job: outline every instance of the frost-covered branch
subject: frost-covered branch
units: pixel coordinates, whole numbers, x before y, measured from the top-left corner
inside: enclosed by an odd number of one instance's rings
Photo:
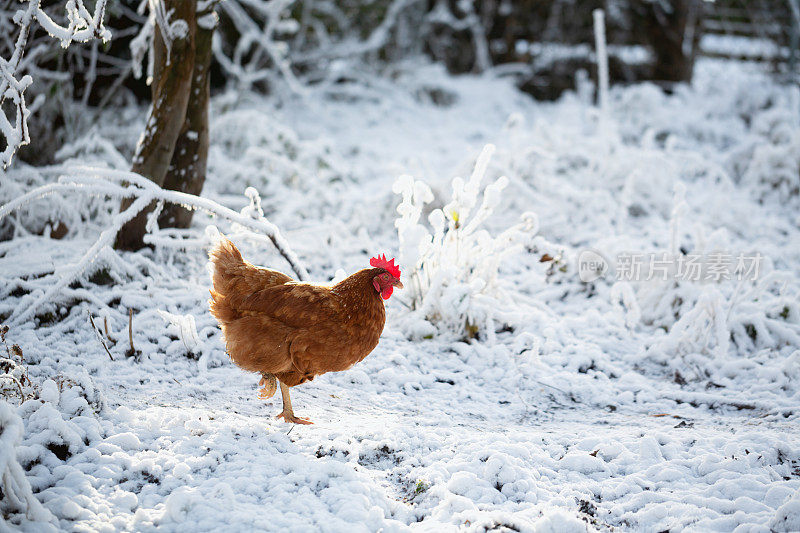
[[[126,210],[116,215],[112,221],[112,225],[101,233],[96,242],[88,249],[77,263],[68,266],[62,271],[59,282],[53,285],[22,311],[12,316],[11,325],[16,325],[30,318],[40,305],[48,301],[62,289],[79,277],[98,256],[102,249],[112,244],[118,230],[124,223],[131,219],[148,205],[150,201],[147,197],[140,197]]]
[[[445,26],[455,31],[462,31],[466,30],[470,32],[475,50],[475,69],[479,72],[483,72],[492,66],[491,56],[486,32],[477,13],[476,13],[472,2],[459,2],[458,6],[464,13],[463,18],[457,18],[451,11],[447,1],[439,0],[434,8],[426,17],[425,23]]]
[[[80,192],[91,195],[100,195],[119,199],[126,198],[135,199],[128,208],[115,215],[111,223],[77,262],[57,270],[58,280],[38,296],[34,301],[15,311],[10,320],[10,325],[18,325],[31,317],[38,308],[87,272],[92,264],[103,254],[111,253],[115,236],[121,227],[153,202],[177,204],[189,209],[202,210],[226,219],[235,224],[254,232],[254,236],[270,241],[289,264],[300,280],[308,280],[308,273],[277,227],[264,217],[260,210],[253,211],[252,204],[256,189],[248,189],[248,195],[251,199],[251,206],[238,213],[211,200],[186,193],[162,189],[144,177],[131,172],[85,167],[70,167],[67,175],[62,176],[57,183],[42,186],[0,207],[0,220],[12,212],[31,202],[57,193]]]
[[[223,48],[220,35],[215,35],[213,46],[214,56],[224,69],[241,83],[250,84],[273,77],[272,70],[276,68],[293,93],[303,93],[302,86],[293,73],[287,56],[288,50],[286,43],[276,40],[276,33],[293,34],[299,27],[295,20],[284,16],[287,8],[294,0],[274,0],[267,2],[257,2],[250,0],[240,0],[236,2],[222,2],[220,12],[228,17],[239,36],[229,56]]]
[[[7,101],[11,102],[14,117],[10,118],[5,111],[0,110],[0,134],[5,140],[6,147],[0,155],[0,164],[4,168],[10,163],[14,154],[18,148],[31,142],[27,123],[30,112],[26,105],[24,92],[34,82],[30,75],[20,75],[23,67],[22,61],[29,36],[36,21],[50,36],[61,41],[61,46],[65,48],[74,42],[85,42],[95,38],[100,38],[105,42],[111,38],[110,32],[103,27],[103,19],[107,0],[98,0],[93,14],[86,9],[83,0],[72,0],[66,3],[67,26],[61,26],[50,18],[40,6],[41,0],[29,0],[27,8],[17,11],[14,17],[14,23],[20,28],[10,59],[0,58],[0,107]]]
[[[362,41],[350,40],[332,47],[320,47],[314,52],[298,54],[293,60],[299,64],[307,64],[322,60],[328,60],[338,58],[351,57],[377,50],[388,45],[392,30],[396,26],[398,17],[403,11],[416,4],[422,0],[395,0],[390,5],[383,20],[370,34],[368,38]]]

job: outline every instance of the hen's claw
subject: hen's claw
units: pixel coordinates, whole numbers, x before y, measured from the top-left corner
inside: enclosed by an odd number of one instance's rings
[[[277,389],[277,384],[275,376],[271,374],[266,373],[262,373],[262,377],[258,384],[264,387],[258,391],[258,398],[263,399],[267,399],[272,397],[275,393]]]
[[[271,391],[269,391],[266,387],[261,389],[260,389],[257,394],[258,398],[264,400],[271,398],[274,394],[275,392],[275,388]]]
[[[302,418],[294,416],[293,412],[287,412],[285,411],[275,416],[278,418],[283,418],[285,422],[289,423],[293,423],[305,425],[310,425],[314,423],[306,418]]]

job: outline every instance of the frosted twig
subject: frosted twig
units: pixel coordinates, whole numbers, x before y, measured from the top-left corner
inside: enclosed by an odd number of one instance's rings
[[[132,325],[133,315],[133,309],[129,307],[128,319],[129,317],[129,325],[128,329],[129,339],[129,349],[126,353],[126,357],[131,357],[137,355],[137,351],[134,346],[133,341],[133,329]]]
[[[265,20],[263,30],[259,26],[243,7],[235,2],[225,2],[220,5],[242,37],[237,44],[236,49],[230,58],[225,55],[217,40],[213,49],[213,53],[222,66],[242,82],[251,83],[270,76],[258,63],[265,53],[270,59],[272,64],[281,74],[292,92],[303,95],[304,89],[293,73],[284,52],[274,38],[276,26],[281,19],[281,13],[293,0],[274,0],[270,2],[247,2],[248,8],[262,16]],[[253,55],[249,65],[241,65],[244,48],[255,44],[259,49]]]
[[[99,341],[112,361],[114,360],[106,344],[103,339],[101,334],[99,330],[95,324],[92,316],[91,311],[87,310],[88,317],[91,325]],[[106,330],[107,328],[107,320],[106,322]]]
[[[129,46],[131,51],[131,66],[135,79],[141,78],[142,72],[141,64],[150,47],[153,36],[155,24],[154,16],[151,11],[151,14],[141,28],[138,34],[131,41]],[[150,78],[153,74],[153,55],[150,54],[148,60],[147,77]]]
[[[98,239],[87,251],[77,263],[68,266],[58,282],[52,286],[24,310],[12,316],[11,325],[17,325],[28,319],[38,308],[64,287],[68,285],[87,269],[97,256],[102,248],[111,245],[120,227],[149,205],[150,197],[140,197],[126,210],[115,216],[110,227],[103,231]],[[2,209],[0,209],[0,219],[2,216]]]
[[[309,280],[308,273],[277,227],[260,214],[255,218],[243,215],[208,199],[181,192],[163,190],[152,182],[135,173],[88,167],[71,167],[68,171],[81,173],[76,176],[61,176],[58,183],[45,185],[29,192],[0,207],[0,220],[15,210],[30,202],[57,192],[76,191],[92,195],[102,195],[116,198],[135,197],[134,203],[126,210],[115,215],[110,225],[102,232],[97,240],[84,254],[77,263],[66,266],[60,273],[60,279],[25,308],[14,312],[9,323],[16,326],[31,317],[38,308],[82,275],[104,250],[109,250],[120,227],[153,202],[158,201],[181,205],[190,209],[200,209],[227,219],[254,232],[253,237],[268,239],[286,260],[301,281]],[[126,188],[121,183],[129,183]]]
[[[5,374],[0,375],[0,379],[7,379],[12,381],[17,386],[20,397],[20,404],[24,403],[25,399],[25,395],[21,384],[17,378],[13,376]]]
[[[14,19],[19,28],[19,33],[15,42],[12,54],[8,60],[0,57],[0,106],[7,101],[11,101],[15,116],[12,123],[5,111],[0,110],[0,134],[5,140],[5,148],[0,155],[0,166],[7,167],[18,148],[30,142],[29,132],[27,122],[30,112],[26,105],[24,91],[34,82],[29,74],[21,76],[19,71],[25,67],[22,59],[33,24],[37,22],[51,36],[61,41],[61,45],[65,48],[74,42],[84,42],[96,38],[108,41],[112,35],[102,24],[107,0],[97,0],[94,14],[89,14],[81,0],[67,2],[65,6],[69,23],[67,27],[61,26],[52,20],[40,6],[41,0],[30,0],[27,9],[18,11]],[[94,75],[94,64],[95,54],[87,84],[87,92],[91,86],[90,81]]]

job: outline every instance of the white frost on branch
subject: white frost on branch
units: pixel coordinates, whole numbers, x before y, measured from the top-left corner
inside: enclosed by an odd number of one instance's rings
[[[0,58],[0,107],[9,100],[14,115],[13,119],[0,109],[0,134],[5,140],[6,147],[0,155],[0,166],[7,167],[18,148],[29,143],[30,139],[27,123],[30,113],[26,105],[24,92],[33,82],[31,76],[22,73],[23,67],[22,60],[33,23],[37,22],[49,35],[61,41],[61,45],[65,48],[74,42],[85,42],[97,38],[107,42],[111,37],[111,33],[102,25],[107,0],[97,0],[93,14],[86,9],[83,0],[68,0],[65,5],[68,26],[61,26],[50,18],[40,6],[41,0],[29,0],[27,8],[18,10],[13,19],[19,30],[10,59]]]
[[[296,94],[304,94],[304,88],[294,75],[288,56],[288,47],[286,43],[275,39],[276,34],[289,32],[293,27],[286,24],[287,8],[294,0],[272,0],[268,2],[256,2],[249,0],[223,2],[220,6],[240,35],[229,57],[223,48],[219,35],[215,35],[212,44],[212,50],[215,58],[224,69],[241,83],[246,85],[273,78],[273,69],[277,70],[292,92]]]
[[[14,211],[35,200],[58,193],[80,192],[94,196],[99,195],[118,199],[132,197],[137,198],[128,209],[116,214],[109,225],[77,262],[57,268],[53,274],[55,278],[45,291],[24,300],[24,304],[14,311],[8,322],[11,326],[19,325],[33,316],[37,309],[51,300],[74,281],[89,273],[103,255],[113,255],[113,242],[121,227],[153,202],[164,202],[180,205],[188,209],[202,210],[229,220],[240,228],[249,230],[252,238],[272,243],[289,264],[300,280],[308,280],[308,273],[277,227],[264,217],[262,212],[241,214],[208,199],[181,192],[164,190],[146,178],[131,172],[78,166],[69,168],[66,175],[61,176],[57,182],[39,187],[15,199],[0,207],[0,220]],[[150,235],[145,235],[145,242],[149,242]],[[248,191],[252,200],[252,191]]]
[[[159,309],[157,312],[164,320],[177,329],[180,340],[183,342],[184,346],[189,353],[193,352],[200,344],[200,339],[197,331],[195,319],[193,315],[189,314],[180,315],[167,312]]]
[[[136,37],[131,40],[130,44],[132,68],[135,79],[141,78],[142,72],[142,62],[145,56],[148,55],[147,78],[148,85],[152,80],[154,68],[153,59],[153,53],[147,54],[151,48],[154,33],[155,21],[153,14],[151,13],[147,20],[143,25]]]

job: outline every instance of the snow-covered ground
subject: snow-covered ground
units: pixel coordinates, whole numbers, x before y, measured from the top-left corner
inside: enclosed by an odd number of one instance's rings
[[[245,188],[257,189],[264,213],[281,231],[315,279],[324,281],[366,266],[373,253],[411,257],[417,248],[411,232],[397,237],[398,177],[406,173],[431,187],[431,201],[418,206],[425,229],[431,209],[452,209],[450,180],[469,176],[485,144],[495,145],[482,187],[505,175],[509,180],[470,257],[449,270],[433,307],[411,310],[411,285],[388,300],[386,328],[377,350],[350,371],[322,376],[293,390],[295,411],[314,420],[313,426],[292,426],[275,419],[280,399],[258,400],[256,376],[242,372],[228,360],[218,328],[206,309],[209,283],[204,254],[218,230],[233,236],[251,262],[290,271],[276,250],[228,221],[198,212],[191,231],[158,233],[156,249],[118,256],[106,248],[83,257],[111,223],[118,202],[77,192],[46,196],[9,215],[18,237],[0,244],[0,320],[10,325],[6,345],[19,344],[26,364],[0,368],[30,380],[25,404],[10,384],[0,405],[0,471],[4,471],[1,530],[450,531],[799,531],[800,521],[800,90],[776,84],[752,66],[704,61],[693,85],[667,95],[649,84],[612,89],[608,116],[600,114],[583,91],[551,104],[535,103],[503,79],[446,76],[435,67],[399,66],[395,74],[317,88],[294,98],[225,94],[214,99],[207,198],[252,215]],[[618,281],[612,272],[590,283],[580,281],[577,259],[589,247],[613,263],[620,254],[762,254],[757,281],[720,280]],[[75,170],[75,164],[124,169],[145,113],[131,108],[104,117],[91,133],[62,150],[63,165],[45,169],[18,168],[1,177],[0,204],[63,176],[109,175],[109,171]],[[482,286],[474,273],[492,259],[479,251],[523,217],[501,262]],[[34,234],[50,220],[63,220],[70,232],[60,241]],[[112,362],[88,321],[110,326]],[[128,309],[133,309],[135,356],[128,357]],[[414,265],[401,264],[405,280],[414,277]],[[21,502],[31,492],[42,505]]]

